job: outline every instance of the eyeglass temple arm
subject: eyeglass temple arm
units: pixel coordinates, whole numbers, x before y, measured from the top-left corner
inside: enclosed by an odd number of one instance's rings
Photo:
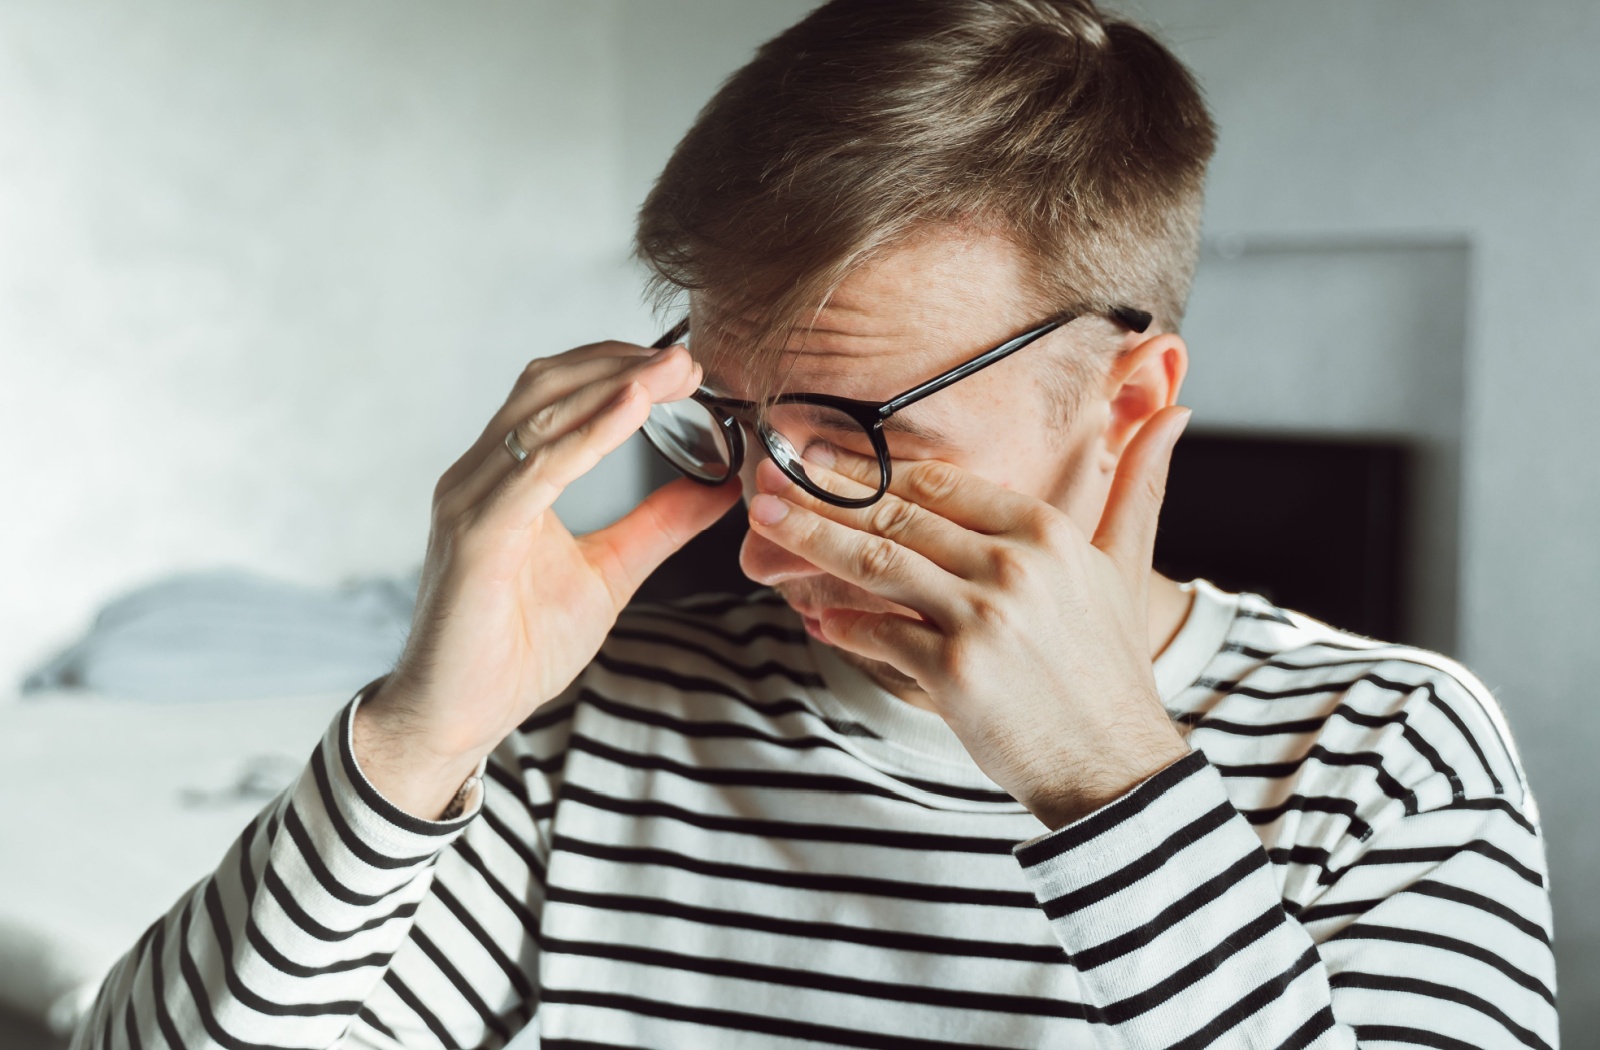
[[[885,403],[880,411],[882,419],[917,401],[1006,357],[1082,315],[1082,312],[1066,312],[1046,323],[939,375]],[[1142,333],[1148,329],[1153,319],[1150,313],[1132,308],[1112,307],[1105,315],[1132,331]]]
[[[1135,333],[1145,333],[1153,322],[1153,315],[1146,311],[1123,306],[1112,307],[1108,312],[1108,316]]]
[[[651,345],[651,349],[663,349],[679,342],[689,329],[689,319],[685,318],[669,330]]]
[[[884,418],[988,366],[1021,349],[1071,320],[1071,316],[1062,316],[1016,337],[987,352],[956,366],[883,404],[879,411],[880,417]]]
[[[881,418],[887,416],[1017,351],[1081,315],[1076,312],[1067,312],[1036,328],[1019,336],[912,389],[884,404],[880,412]],[[1142,333],[1148,329],[1154,317],[1148,312],[1123,306],[1110,308],[1107,315],[1133,332]],[[690,321],[686,317],[651,345],[651,349],[663,349],[681,340],[689,329]]]

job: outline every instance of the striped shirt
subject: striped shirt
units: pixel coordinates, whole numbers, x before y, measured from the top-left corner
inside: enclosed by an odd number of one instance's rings
[[[75,1047],[462,1047],[625,1048],[874,1047],[1552,1047],[1558,1042],[1546,864],[1535,804],[1497,702],[1477,677],[1442,655],[1342,632],[1304,615],[1196,579],[1189,617],[1154,664],[1158,689],[1193,751],[1107,806],[1053,832],[986,777],[940,717],[897,699],[809,636],[773,591],[629,607],[587,670],[491,753],[483,786],[460,819],[430,823],[399,812],[364,779],[351,750],[351,715],[372,682],[331,723],[299,780],[249,824],[219,865],[144,934],[108,976]]]

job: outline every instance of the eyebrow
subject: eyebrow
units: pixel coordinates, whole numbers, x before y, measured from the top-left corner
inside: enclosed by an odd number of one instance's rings
[[[915,421],[901,413],[896,413],[883,420],[883,428],[887,431],[900,432],[920,439],[929,443],[943,444],[947,441],[941,433]]]
[[[883,426],[885,430],[902,432],[932,444],[946,444],[946,439],[940,432],[927,427],[906,416],[902,413],[896,413],[883,420]]]

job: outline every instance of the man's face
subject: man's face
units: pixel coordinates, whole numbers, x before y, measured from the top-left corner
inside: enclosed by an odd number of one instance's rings
[[[783,390],[820,392],[876,401],[892,397],[1043,321],[1037,303],[1027,300],[1024,263],[1017,250],[1000,238],[943,230],[887,255],[846,279],[806,336],[801,353],[798,338],[785,353]],[[1041,376],[1073,351],[1109,350],[1117,337],[1108,323],[1086,317],[894,415],[885,426],[892,460],[941,459],[1069,512],[1090,535],[1098,522],[1114,461],[1103,448],[1109,405],[1098,381],[1105,369],[1090,370],[1096,381],[1065,429],[1053,393],[1060,385],[1041,382]],[[826,608],[911,612],[819,570],[802,557],[750,532],[743,543],[740,566],[753,581],[774,587],[802,617],[817,638],[817,613]],[[748,436],[742,477],[746,502],[756,493],[756,470],[774,470],[761,444]],[[748,399],[753,395],[731,362],[704,380],[717,393]],[[691,318],[702,316],[712,300],[698,294],[691,298]],[[704,338],[691,344],[697,358],[707,359]],[[737,362],[736,352],[721,359]]]

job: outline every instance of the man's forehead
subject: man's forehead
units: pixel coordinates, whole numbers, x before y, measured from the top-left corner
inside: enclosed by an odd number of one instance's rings
[[[838,333],[811,332],[776,353],[775,369],[770,373],[781,392],[819,392],[866,400],[881,400],[898,394],[934,374],[926,347],[888,339],[870,339]],[[756,395],[751,374],[743,365],[757,354],[758,348],[740,348],[736,341],[715,355],[695,354],[705,368],[703,383],[715,393],[752,400]]]
[[[763,327],[754,311],[741,310],[706,289],[691,293],[692,320],[703,341],[694,355],[709,367],[704,382],[714,392],[752,400],[751,385],[777,379],[777,389],[787,392],[819,392],[871,401],[889,399],[1000,342],[1033,322],[1020,255],[1010,241],[965,230],[935,231],[887,252],[852,272],[834,291],[822,309],[788,332],[781,346],[757,345]],[[918,404],[889,418],[885,427],[935,442],[948,428],[939,424],[956,403],[946,396],[945,405]],[[749,375],[740,365],[751,361]]]
[[[851,355],[879,344],[948,332],[955,340],[970,339],[986,329],[1007,327],[1016,321],[1015,314],[1030,312],[1030,271],[1021,253],[1008,238],[967,227],[949,225],[930,228],[895,247],[885,249],[850,271],[831,292],[815,316],[797,320],[788,349],[801,345],[817,355]],[[722,297],[713,287],[691,293],[692,310],[704,327],[743,337],[762,328],[745,303]]]

